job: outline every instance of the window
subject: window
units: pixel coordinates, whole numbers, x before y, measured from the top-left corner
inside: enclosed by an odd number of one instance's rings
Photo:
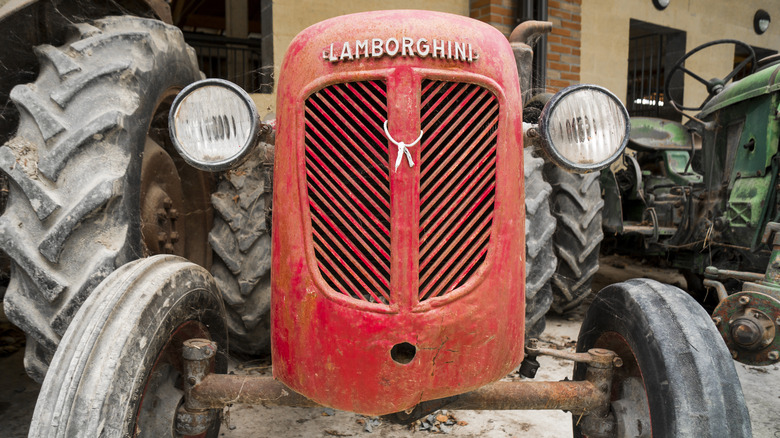
[[[685,54],[686,32],[631,19],[630,25],[628,67],[627,105],[630,115],[656,117],[673,120],[681,120],[681,115],[666,103],[666,96],[664,96],[664,85],[666,78],[666,72]],[[675,75],[670,86],[670,93],[674,96],[676,101],[682,101],[683,87],[683,75]]]

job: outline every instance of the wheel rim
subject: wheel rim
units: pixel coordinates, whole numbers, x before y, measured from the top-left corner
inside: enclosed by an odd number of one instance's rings
[[[179,437],[175,430],[176,411],[183,402],[184,398],[183,382],[182,345],[185,340],[196,338],[210,338],[208,330],[203,324],[197,321],[188,321],[178,327],[170,337],[155,360],[154,364],[146,379],[136,416],[136,423],[133,432],[134,436]],[[208,432],[205,432],[194,437],[206,437]],[[214,371],[214,363],[210,371]]]
[[[595,347],[607,349],[615,352],[623,361],[622,366],[614,369],[611,394],[610,400],[613,414],[616,420],[615,437],[619,438],[626,437],[652,437],[652,426],[646,387],[645,387],[641,369],[634,353],[626,339],[617,332],[605,332],[596,340]]]
[[[157,106],[146,137],[141,169],[140,194],[141,232],[147,256],[158,254],[175,254],[186,258],[202,266],[209,266],[210,260],[207,239],[211,224],[211,211],[209,198],[210,188],[210,178],[208,174],[197,170],[189,166],[175,153],[168,135],[168,111],[177,90],[169,90],[163,97]]]

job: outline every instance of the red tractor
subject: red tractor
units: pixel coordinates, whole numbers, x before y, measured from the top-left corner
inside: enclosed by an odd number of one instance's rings
[[[615,96],[598,86],[575,86],[557,93],[546,105],[537,124],[523,126],[520,82],[512,45],[496,29],[465,17],[418,11],[388,11],[357,14],[324,21],[303,31],[290,46],[279,76],[273,207],[271,329],[273,377],[225,375],[230,342],[227,336],[225,306],[214,278],[203,268],[177,256],[160,255],[125,264],[106,278],[84,302],[59,345],[41,390],[29,436],[217,436],[221,408],[234,403],[305,406],[320,405],[372,415],[394,414],[410,420],[445,406],[455,409],[557,409],[573,412],[575,435],[595,437],[750,436],[750,423],[733,362],[709,316],[690,296],[671,286],[640,278],[602,289],[588,310],[574,354],[525,344],[525,236],[523,143],[538,145],[547,158],[571,171],[586,172],[602,169],[622,153],[629,131],[627,111]],[[246,94],[226,81],[204,80],[185,88],[172,103],[169,124],[176,148],[196,168],[214,171],[228,169],[251,157],[260,129],[256,110]],[[522,364],[525,374],[533,375],[535,356],[546,354],[575,361],[573,382],[495,382]]]

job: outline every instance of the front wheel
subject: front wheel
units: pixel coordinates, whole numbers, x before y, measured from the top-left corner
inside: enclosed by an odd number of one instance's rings
[[[181,351],[183,342],[192,338],[214,338],[224,341],[226,334],[224,306],[214,280],[205,269],[176,256],[161,255],[126,264],[106,278],[84,303],[66,332],[55,354],[38,398],[29,437],[109,437],[142,436],[158,437],[175,436],[175,413],[183,400]],[[224,373],[226,369],[226,355],[218,353],[211,371]],[[205,436],[217,437],[219,427],[216,412]]]
[[[613,350],[623,360],[623,365],[615,370],[611,394],[611,414],[615,420],[612,437],[751,437],[750,420],[736,371],[731,356],[706,312],[687,294],[678,288],[647,279],[635,279],[605,287],[596,297],[587,312],[577,342],[577,352],[584,352],[594,347]],[[575,437],[588,436],[580,418],[573,418]],[[576,364],[573,379],[582,381],[585,377],[586,365]]]

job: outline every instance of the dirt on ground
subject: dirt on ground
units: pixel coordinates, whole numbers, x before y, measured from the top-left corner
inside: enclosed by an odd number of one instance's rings
[[[283,437],[334,437],[379,438],[424,437],[432,435],[449,435],[457,437],[523,437],[558,438],[572,435],[572,415],[559,411],[469,411],[447,410],[438,411],[410,425],[393,424],[382,418],[368,417],[326,408],[268,408],[261,406],[238,405],[225,409],[225,420],[219,436],[228,438]],[[27,378],[23,368],[23,350],[20,332],[8,324],[0,313],[0,437],[14,438],[26,436],[40,385]],[[754,436],[758,438],[780,438],[780,366],[750,367],[735,362],[751,416]],[[593,290],[599,290],[609,284],[632,278],[647,277],[685,288],[685,280],[676,271],[647,266],[639,260],[616,256],[602,257],[600,270],[594,279]],[[589,304],[587,300],[578,309],[564,316],[548,315],[547,329],[540,339],[541,345],[573,351],[581,322]],[[571,377],[572,362],[545,356],[539,356],[540,367],[536,380],[558,381]],[[270,364],[263,362],[234,362],[230,363],[232,371],[239,374],[270,374]],[[521,378],[513,373],[505,379],[511,380]]]

